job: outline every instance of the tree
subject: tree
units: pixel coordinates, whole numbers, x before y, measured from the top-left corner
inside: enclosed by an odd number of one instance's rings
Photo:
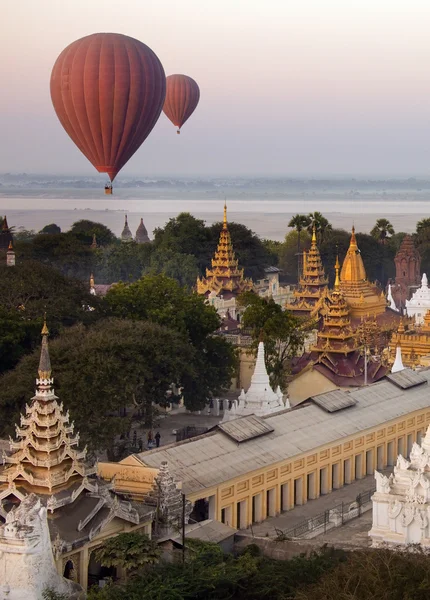
[[[41,231],[38,233],[43,234],[60,234],[61,232],[61,228],[57,225],[53,223],[43,227]]]
[[[307,228],[308,234],[312,235],[314,225],[317,234],[319,243],[322,242],[327,231],[332,230],[332,226],[326,218],[320,212],[316,211],[313,213],[309,213],[310,222]]]
[[[430,230],[430,218],[424,218],[417,222],[416,229],[416,233],[419,234],[423,232],[425,230]]]
[[[387,239],[395,233],[394,229],[392,225],[386,218],[381,218],[376,221],[375,225],[369,234],[373,237],[379,242],[383,244],[387,243]]]
[[[135,281],[141,277],[143,272],[149,269],[151,264],[151,257],[154,251],[153,243],[138,244],[133,242],[118,244],[112,244],[108,246],[103,246],[94,251],[94,268],[93,272],[97,282],[114,283],[121,281],[130,282]]]
[[[127,575],[132,575],[141,570],[157,563],[161,556],[161,550],[156,542],[154,542],[145,534],[137,532],[130,532],[128,533],[122,533],[105,541],[96,551],[95,555],[97,560],[102,566],[118,568],[124,569]]]
[[[103,224],[84,219],[74,222],[69,232],[80,240],[90,245],[95,233],[97,240],[97,244],[103,246],[118,242],[118,240],[111,230]]]
[[[195,285],[199,271],[196,257],[192,255],[177,253],[168,249],[159,248],[152,254],[150,264],[143,272],[144,274],[155,273],[162,273],[178,282],[180,286],[191,288]]]
[[[180,382],[186,375],[193,377],[193,349],[179,333],[155,323],[131,321],[116,319],[104,319],[87,328],[82,325],[77,325],[66,330],[50,343],[50,352],[57,393],[71,414],[82,440],[82,445],[87,444],[90,450],[94,452],[107,449],[110,461],[115,458],[115,437],[128,432],[130,425],[129,419],[119,416],[119,412],[123,407],[135,404],[141,407],[149,419],[152,414],[152,402],[158,404],[165,401],[165,395],[171,384]],[[0,390],[0,435],[13,432],[14,424],[19,422],[19,415],[32,392],[40,355],[38,349],[31,355],[23,358],[13,371],[2,376]]]
[[[285,241],[280,245],[278,265],[282,271],[284,280],[290,283],[297,283],[297,245],[298,233],[295,231],[290,231],[285,237]],[[311,239],[306,230],[301,233],[301,244],[302,250],[308,249],[311,244]]]
[[[185,341],[189,341],[195,351],[190,364],[191,372],[185,372],[181,380],[185,393],[185,402],[187,407],[194,410],[203,408],[208,399],[229,387],[237,362],[234,349],[227,341],[214,335],[220,326],[220,320],[214,308],[206,304],[203,297],[188,291],[173,280],[162,274],[145,276],[138,281],[129,285],[119,284],[110,289],[105,299],[109,314],[134,321],[147,320],[166,326],[179,332]]]
[[[295,229],[297,233],[297,255],[298,259],[297,264],[297,280],[300,276],[300,248],[301,232],[305,229],[310,225],[310,217],[306,215],[297,214],[293,217],[292,217],[288,224],[288,226]]]
[[[280,305],[276,304],[272,298],[268,299],[260,297],[253,292],[246,292],[238,298],[239,305],[246,307],[242,319],[243,327],[250,328],[253,340],[252,349],[256,352],[262,333],[265,346],[266,365],[273,387],[281,386],[285,390],[285,380],[288,370],[289,362],[303,344],[305,329],[301,320],[288,311],[284,311]]]

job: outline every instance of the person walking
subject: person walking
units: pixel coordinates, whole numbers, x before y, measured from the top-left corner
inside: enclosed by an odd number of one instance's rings
[[[157,431],[157,433],[155,435],[156,447],[159,447],[160,445],[160,441],[161,435],[159,431]]]

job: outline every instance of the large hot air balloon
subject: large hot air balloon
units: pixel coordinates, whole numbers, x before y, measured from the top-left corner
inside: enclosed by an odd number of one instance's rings
[[[163,111],[173,124],[178,128],[177,133],[180,134],[180,129],[194,111],[198,104],[200,96],[200,91],[198,85],[191,77],[180,74],[175,74],[166,77],[166,96]]]
[[[100,173],[107,173],[112,182],[121,169],[145,140],[158,120],[164,103],[166,88],[166,78],[161,62],[150,48],[138,40],[121,34],[107,33],[97,33],[77,40],[64,49],[57,59],[52,71],[50,87],[53,106],[62,125],[75,144]]]

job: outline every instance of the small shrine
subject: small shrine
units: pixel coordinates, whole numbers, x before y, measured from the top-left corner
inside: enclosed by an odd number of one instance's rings
[[[252,280],[244,277],[244,269],[239,268],[238,261],[235,257],[227,220],[227,207],[225,203],[224,210],[223,224],[217,248],[214,257],[211,262],[211,269],[206,269],[206,276],[201,278],[197,278],[197,293],[205,296],[210,304],[213,305],[220,314],[225,317],[228,311],[233,319],[236,318],[236,297],[243,292],[253,290],[253,284]]]
[[[136,231],[135,239],[136,243],[140,244],[149,243],[150,241],[147,230],[143,222],[143,218],[142,217],[139,225]]]
[[[412,236],[406,235],[403,240],[397,253],[394,259],[396,272],[394,285],[392,287],[392,294],[397,307],[401,310],[405,307],[406,300],[410,299],[412,292],[420,285],[421,273],[421,257],[414,243]]]
[[[355,228],[353,226],[351,235],[349,248],[343,262],[340,274],[340,289],[350,310],[350,314],[351,318],[371,316],[377,317],[385,312],[387,307],[387,302],[384,292],[375,285],[368,281],[363,261],[357,243],[355,232]]]
[[[223,420],[224,422],[232,420],[236,418],[253,414],[259,417],[270,415],[286,408],[291,407],[287,398],[284,405],[283,396],[279,386],[275,392],[271,386],[265,363],[265,358],[264,341],[259,341],[257,357],[254,372],[251,379],[250,387],[246,393],[243,389],[237,400],[233,401],[231,408],[225,410]]]
[[[392,334],[389,346],[390,350],[391,361],[394,361],[397,346],[401,346],[403,362],[406,367],[415,367],[419,365],[428,366],[428,357],[430,354],[430,311],[427,311],[424,315],[423,321],[421,325],[416,325],[410,318],[409,323],[405,318],[405,322],[401,321],[396,331]]]
[[[427,275],[424,273],[421,280],[421,285],[413,294],[410,300],[405,300],[406,312],[408,317],[413,317],[417,325],[423,324],[426,313],[430,310],[430,290],[428,283]]]
[[[372,497],[373,509],[372,527],[369,533],[373,547],[388,546],[393,548],[398,547],[405,547],[411,544],[418,544],[426,550],[430,550],[430,529],[429,525],[430,505],[430,426],[422,443],[414,443],[410,452],[410,459],[408,460],[399,454],[393,473],[388,477],[375,470],[376,491]]]
[[[350,309],[341,288],[339,276],[340,264],[336,258],[335,270],[336,274],[334,287],[333,291],[329,292],[325,301],[325,310],[323,317],[322,326],[317,336],[317,341],[310,351],[293,360],[292,367],[293,378],[289,386],[290,402],[295,403],[313,395],[339,388],[360,386],[379,381],[387,372],[387,367],[382,364],[381,360],[370,355],[365,342],[361,339],[360,332],[352,326],[350,316]]]
[[[301,316],[305,318],[318,318],[318,313],[323,307],[328,288],[328,278],[326,277],[319,250],[317,244],[315,225],[314,224],[312,235],[311,248],[307,251],[303,251],[303,268],[298,287],[294,292],[294,301],[285,305],[286,309],[293,312],[297,316]]]
[[[125,214],[125,221],[123,230],[121,234],[121,241],[124,242],[128,242],[133,241],[133,236],[128,224],[127,214],[126,216]]]
[[[14,267],[16,263],[16,258],[15,253],[13,249],[13,246],[12,241],[10,241],[6,255],[6,265],[9,267]]]

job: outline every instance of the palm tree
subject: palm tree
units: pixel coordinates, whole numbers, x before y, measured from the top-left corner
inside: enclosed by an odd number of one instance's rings
[[[429,229],[430,229],[430,218],[424,218],[419,221],[416,226],[416,231],[418,234],[423,232],[424,230]]]
[[[391,223],[385,218],[382,218],[377,220],[375,225],[369,234],[381,243],[385,245],[387,238],[395,233],[394,229]]]
[[[298,269],[298,281],[300,277],[300,242],[301,238],[300,233],[310,225],[310,217],[306,215],[296,214],[289,222],[288,226],[295,229],[298,235],[297,240]]]
[[[332,229],[332,226],[326,218],[319,212],[315,211],[314,213],[309,213],[308,218],[311,220],[307,228],[308,233],[312,236],[313,226],[315,225],[316,232],[319,237],[320,242],[323,240],[325,232]]]

